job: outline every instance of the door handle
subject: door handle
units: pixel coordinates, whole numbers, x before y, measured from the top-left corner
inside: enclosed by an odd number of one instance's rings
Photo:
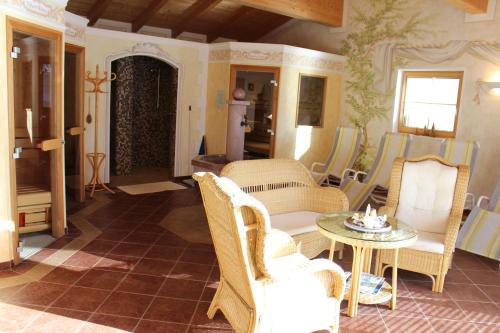
[[[83,127],[73,127],[66,130],[66,134],[73,136],[78,135],[82,135],[84,131]]]
[[[41,149],[43,151],[48,151],[52,150],[59,149],[62,147],[63,141],[60,139],[48,139],[50,140],[45,140],[41,142],[37,145],[37,148]]]
[[[23,148],[21,147],[16,147],[15,146],[14,151],[12,155],[13,159],[19,159],[21,154],[23,150]]]
[[[271,129],[267,129],[267,133],[268,133],[272,136],[276,135],[275,134],[273,130]]]

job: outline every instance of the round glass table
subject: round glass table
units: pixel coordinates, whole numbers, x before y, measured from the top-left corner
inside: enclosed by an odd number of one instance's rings
[[[348,316],[352,317],[356,316],[358,303],[369,304],[376,304],[388,302],[391,309],[396,309],[397,283],[397,271],[398,249],[413,244],[417,238],[417,232],[411,227],[394,218],[387,218],[392,227],[391,231],[380,233],[359,232],[348,228],[344,225],[344,221],[356,212],[332,212],[319,215],[316,222],[319,232],[331,240],[329,259],[332,260],[336,241],[352,246],[353,250],[353,257],[351,283],[351,288],[346,293],[345,298],[349,300],[348,309]],[[360,277],[362,272],[370,273],[371,267],[372,253],[373,249],[390,249],[394,250],[394,260],[392,266],[392,287],[388,282],[384,282],[381,290],[376,294],[360,294]],[[374,272],[377,274],[382,275],[382,272]]]

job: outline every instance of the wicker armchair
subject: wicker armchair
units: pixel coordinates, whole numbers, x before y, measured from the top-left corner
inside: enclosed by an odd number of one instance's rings
[[[320,187],[312,177],[307,169],[298,161],[286,159],[269,159],[265,160],[249,160],[233,162],[223,168],[221,175],[234,181],[245,192],[250,194],[264,204],[271,216],[271,227],[284,231],[293,237],[296,242],[300,243],[300,252],[311,259],[323,251],[330,249],[330,241],[317,231],[316,218],[321,212],[336,211],[346,211],[349,207],[348,199],[343,192],[336,188]],[[342,258],[343,244],[337,244],[335,249],[340,251],[339,258]]]
[[[387,203],[379,212],[395,217],[418,230],[418,240],[414,245],[399,250],[398,267],[407,270],[428,275],[433,283],[432,291],[442,292],[446,275],[451,265],[452,257],[462,216],[469,176],[469,167],[464,165],[456,165],[450,164],[437,156],[428,155],[413,159],[397,158],[394,162],[391,177]],[[393,257],[393,250],[382,250],[377,252],[376,265],[377,274],[382,274],[386,267],[390,267]]]
[[[199,183],[221,274],[219,285],[208,311],[208,317],[212,319],[217,310],[221,310],[229,322],[237,333],[272,332],[302,333],[323,330],[334,332],[338,330],[340,303],[343,298],[345,283],[344,272],[340,267],[326,259],[310,260],[299,253],[293,240],[288,234],[271,228],[267,210],[259,201],[241,191],[235,183],[226,178],[220,178],[210,173],[198,173],[193,176]]]

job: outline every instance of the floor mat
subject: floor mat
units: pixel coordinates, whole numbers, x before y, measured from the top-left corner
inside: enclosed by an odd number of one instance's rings
[[[20,254],[21,259],[24,260],[37,253],[41,250],[49,245],[56,240],[52,235],[45,233],[32,233],[28,234],[24,234],[20,236],[20,240],[23,243]]]
[[[131,195],[136,195],[148,193],[152,193],[165,191],[178,190],[187,189],[183,186],[169,181],[165,181],[163,182],[158,182],[141,184],[122,186],[118,186],[119,189]]]

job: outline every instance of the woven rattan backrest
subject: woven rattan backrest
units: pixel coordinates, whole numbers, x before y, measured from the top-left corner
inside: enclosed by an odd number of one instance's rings
[[[308,171],[300,162],[289,159],[264,159],[260,160],[248,160],[233,162],[225,166],[221,172],[221,176],[226,177],[232,180],[246,193],[252,193],[268,191],[279,189],[299,187],[316,187],[318,186]]]
[[[193,176],[199,183],[207,216],[208,222],[222,277],[245,301],[249,305],[254,304],[251,285],[251,281],[259,275],[256,271],[255,258],[256,234],[255,228],[248,230],[247,226],[255,223],[255,216],[250,208],[240,206],[235,204],[239,196],[247,196],[233,182],[234,188],[228,179],[224,180],[210,173],[198,173]]]

